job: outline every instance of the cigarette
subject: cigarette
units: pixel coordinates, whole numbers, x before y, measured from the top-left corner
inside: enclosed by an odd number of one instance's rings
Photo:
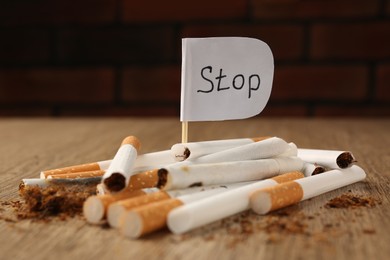
[[[108,206],[113,203],[117,201],[131,198],[139,196],[158,191],[158,188],[153,188],[149,189],[142,189],[131,191],[126,190],[114,194],[110,194],[91,196],[84,202],[83,207],[83,213],[87,221],[92,224],[97,224],[101,222],[105,218]]]
[[[104,170],[96,170],[92,171],[80,172],[68,173],[51,175],[47,175],[46,179],[71,179],[82,178],[99,177],[103,176],[105,172]]]
[[[178,164],[159,169],[158,174],[159,180],[157,186],[158,187],[164,190],[168,190],[179,189],[196,186],[204,186],[216,184],[259,180],[292,171],[301,171],[303,168],[303,161],[297,157],[280,157],[274,158],[257,160],[226,162],[210,164],[196,164],[184,165],[182,166]]]
[[[177,161],[182,161],[188,159],[193,159],[209,154],[225,150],[259,141],[266,139],[271,137],[258,137],[254,138],[242,138],[234,139],[218,140],[197,142],[183,143],[174,144],[171,148],[172,153],[173,152],[174,156]]]
[[[277,185],[277,184],[293,180],[304,177],[302,172],[290,172],[268,179],[256,182],[233,190],[229,190],[223,193],[185,205],[175,209],[168,214],[167,225],[171,232],[178,234],[184,233],[195,228],[202,226],[227,217],[249,209],[250,209],[249,198],[250,193],[256,190]]]
[[[170,164],[176,162],[172,153],[170,149],[162,151],[155,152],[138,155],[135,161],[134,168],[133,172],[139,172],[149,170],[160,167],[164,165]],[[106,171],[113,160],[105,160],[101,161],[72,166],[61,168],[43,171],[40,174],[40,178],[44,179],[45,178],[50,175],[58,175],[79,172],[91,171],[102,170]]]
[[[120,232],[127,237],[133,238],[137,238],[144,235],[165,227],[167,219],[168,213],[174,209],[183,205],[189,205],[194,202],[218,194],[226,192],[230,189],[242,185],[237,185],[231,186],[227,186],[216,188],[201,192],[180,196],[176,198],[156,202],[132,209],[121,214],[120,219]]]
[[[355,165],[346,169],[336,169],[320,174],[280,184],[274,187],[262,189],[253,193],[250,199],[250,203],[252,210],[258,214],[265,214],[271,211],[282,208],[319,195],[362,180],[366,177],[364,170]]]
[[[132,170],[134,166],[134,163],[139,152],[140,146],[140,142],[136,137],[132,136],[127,136],[122,142],[121,146],[118,150],[111,163],[104,175],[103,174],[102,182],[105,188],[106,189],[112,192],[117,192],[125,188],[129,181],[132,174]]]
[[[298,157],[299,157],[306,162],[318,164],[332,169],[339,168],[343,169],[351,166],[356,160],[352,153],[348,151],[327,150],[309,149],[298,149]]]
[[[101,177],[90,177],[92,178],[88,178],[66,179],[42,179],[38,178],[26,179],[22,179],[22,180],[19,186],[19,190],[23,190],[25,187],[32,186],[36,186],[40,188],[44,188],[53,185],[96,185],[101,182]]]
[[[240,146],[218,152],[210,154],[197,158],[193,160],[186,160],[177,164],[189,162],[200,164],[203,163],[212,163],[225,162],[238,161],[251,160],[264,159],[274,157],[284,153],[290,148],[289,144],[282,139],[277,137],[272,137],[256,142],[254,142]]]
[[[111,162],[111,160],[104,160],[106,161],[95,162],[77,165],[71,166],[55,169],[43,171],[41,171],[40,176],[41,180],[47,178],[47,176],[57,175],[73,173],[78,172],[84,172],[91,171],[106,170]]]
[[[157,202],[191,194],[203,193],[204,192],[210,190],[226,189],[232,187],[238,186],[241,184],[235,184],[231,185],[227,184],[228,185],[220,185],[204,187],[196,187],[185,189],[181,189],[169,191],[160,191],[152,194],[148,194],[139,197],[122,200],[112,204],[108,208],[107,219],[110,226],[115,228],[120,226],[120,218],[123,213],[127,211],[135,208],[141,206]]]
[[[297,151],[298,149],[295,143],[290,142],[288,145],[290,146],[282,153],[276,156],[277,157],[286,157],[295,156],[296,158],[297,154]]]
[[[310,163],[304,163],[304,167],[303,171],[305,176],[306,177],[318,174],[323,173],[326,171],[324,167],[316,164]]]

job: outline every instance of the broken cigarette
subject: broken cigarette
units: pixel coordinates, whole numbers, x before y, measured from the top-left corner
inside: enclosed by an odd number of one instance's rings
[[[159,179],[158,175],[158,171],[159,170],[156,169],[152,170],[139,173],[136,174],[131,176],[128,184],[122,191],[126,190],[131,191],[132,191],[145,188],[150,188],[157,187],[157,186]],[[98,192],[98,194],[107,194],[111,193],[110,191],[106,189],[105,185],[102,184],[97,186]]]
[[[299,157],[306,162],[318,164],[331,169],[340,168],[344,169],[350,167],[356,160],[352,153],[348,151],[327,150],[311,149],[298,149],[298,157]]]
[[[267,188],[255,192],[251,195],[250,202],[252,210],[258,214],[265,214],[271,211],[285,207],[299,202],[345,186],[362,180],[366,177],[364,170],[356,165],[346,169],[336,169],[324,173],[285,183],[283,183],[273,187]]]
[[[128,136],[123,140],[121,145],[107,170],[103,176],[102,181],[104,188],[112,192],[117,192],[121,190],[126,187],[129,182],[131,176],[135,161],[139,152],[140,146],[140,142],[136,137],[132,136]]]
[[[258,137],[256,138],[243,138],[233,139],[219,140],[207,141],[184,143],[179,143],[172,146],[171,149],[173,153],[176,160],[181,161],[188,159],[193,159],[209,154],[225,150],[259,141],[266,139],[271,137]]]
[[[200,193],[205,191],[217,189],[225,189],[229,187],[235,187],[243,184],[233,184],[229,185],[217,185],[205,187],[196,187],[185,189],[181,189],[169,191],[161,191],[151,194],[149,194],[135,198],[125,199],[112,204],[108,207],[107,220],[111,227],[119,227],[121,214],[127,211],[140,206],[174,198],[187,195],[192,194]]]
[[[322,173],[326,171],[325,168],[319,165],[311,163],[304,163],[304,167],[303,171],[305,176],[306,177]]]
[[[51,175],[47,175],[47,179],[70,179],[81,178],[100,177],[104,175],[105,171],[103,170],[96,170],[94,171],[79,172],[69,173],[59,174]]]
[[[192,160],[188,160],[178,163],[179,164],[194,163],[198,164],[205,163],[214,163],[223,162],[240,161],[249,160],[264,159],[274,157],[284,153],[285,152],[290,149],[289,144],[282,139],[277,137],[272,137],[256,142],[254,142],[215,153],[209,154]]]
[[[172,153],[171,150],[166,150],[138,155],[135,161],[133,172],[140,172],[149,170],[153,169],[169,164],[176,162]],[[57,175],[88,171],[107,170],[112,160],[106,160],[102,161],[89,163],[61,168],[43,171],[40,174],[40,178],[44,179],[45,178],[50,175]]]
[[[36,186],[42,188],[47,187],[51,185],[96,185],[101,182],[101,177],[92,177],[91,178],[87,178],[65,179],[42,179],[38,178],[26,179],[22,179],[22,180],[19,186],[19,190],[23,189],[27,186]]]
[[[213,222],[238,213],[250,209],[249,198],[250,193],[256,190],[277,185],[277,184],[293,180],[304,177],[302,172],[290,172],[268,179],[256,182],[233,190],[229,190],[223,193],[182,206],[170,212],[167,219],[168,228],[174,233],[179,234],[186,232],[190,230]]]
[[[83,207],[83,213],[87,221],[88,222],[94,224],[98,224],[105,218],[108,206],[113,203],[117,201],[131,198],[151,193],[159,191],[159,189],[155,188],[148,189],[141,189],[132,191],[128,190],[122,191],[114,194],[110,194],[91,196],[84,202]]]
[[[208,190],[196,193],[180,196],[176,198],[164,200],[132,209],[123,213],[120,217],[120,232],[127,237],[133,238],[137,238],[143,235],[150,233],[166,226],[167,215],[173,209],[183,205],[189,205],[194,202],[218,194],[226,192],[229,190],[242,186],[242,184],[234,184]]]
[[[180,166],[180,164],[172,165],[159,169],[158,172],[159,181],[157,186],[162,189],[169,190],[185,188],[195,186],[202,186],[225,183],[229,183],[258,180],[293,171],[301,171],[303,168],[303,161],[297,157],[279,157],[267,159],[242,161],[202,164],[193,164]]]

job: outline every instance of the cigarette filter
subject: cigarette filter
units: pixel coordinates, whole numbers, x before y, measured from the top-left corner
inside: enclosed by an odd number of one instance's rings
[[[188,160],[181,163],[190,162],[199,164],[204,163],[213,163],[235,161],[253,160],[260,159],[270,158],[282,154],[287,151],[290,147],[287,142],[277,137],[267,138],[267,139],[256,142],[251,143],[225,150],[200,157],[193,160]]]
[[[106,189],[112,192],[117,192],[121,190],[126,187],[129,182],[132,172],[133,167],[140,148],[140,142],[136,137],[132,136],[127,136],[122,142],[122,144],[112,161],[109,167],[103,176],[102,182],[105,188]]]
[[[235,185],[216,188],[201,192],[180,196],[176,198],[165,200],[135,208],[125,212],[121,215],[120,228],[121,233],[127,237],[133,238],[137,238],[143,235],[153,232],[166,226],[166,221],[168,213],[172,210],[183,205],[187,205],[199,200],[218,194],[226,192],[229,189],[238,187],[242,185],[236,184]]]
[[[290,172],[268,179],[252,183],[233,190],[229,190],[223,193],[200,200],[177,208],[173,210],[168,214],[167,223],[168,227],[173,233],[180,234],[190,230],[213,222],[238,213],[250,209],[249,198],[250,193],[256,190],[293,180],[304,177],[302,172]]]
[[[105,218],[107,209],[109,205],[117,201],[131,198],[151,193],[158,191],[158,188],[152,188],[150,189],[142,189],[131,191],[126,190],[113,194],[107,194],[103,195],[91,196],[84,202],[83,207],[83,213],[88,223],[97,224]]]
[[[320,165],[331,169],[340,168],[347,168],[351,166],[356,160],[352,153],[348,151],[325,150],[311,149],[298,149],[298,155],[303,161]]]
[[[185,189],[181,189],[169,191],[162,191],[135,198],[128,199],[119,201],[110,205],[108,209],[107,218],[108,222],[111,227],[118,227],[120,223],[120,218],[123,213],[129,210],[131,210],[137,207],[161,201],[188,195],[192,195],[196,197],[194,194],[202,193],[209,190],[221,190],[226,189],[230,187],[234,187],[243,184],[234,184],[232,185],[217,185],[205,187],[196,187]]]
[[[182,161],[188,159],[193,159],[209,154],[225,150],[259,141],[266,139],[271,137],[259,137],[255,138],[244,138],[232,139],[218,140],[197,142],[183,143],[174,144],[171,148],[172,153],[177,161]]]
[[[55,169],[43,171],[40,174],[40,178],[43,179],[47,178],[47,176],[59,175],[72,173],[79,172],[95,171],[102,170],[106,170],[111,162],[111,160],[104,160],[106,161],[95,162],[78,165]]]
[[[303,170],[304,174],[306,177],[318,174],[325,172],[325,168],[319,165],[311,163],[304,163],[304,168]]]
[[[326,172],[322,174],[312,176],[277,185],[273,187],[263,189],[255,192],[251,195],[250,202],[251,208],[258,214],[265,214],[271,211],[291,205],[299,202],[322,194],[362,180],[366,177],[364,170],[355,165],[347,169],[337,169]]]
[[[69,179],[84,178],[97,177],[101,177],[104,175],[105,171],[103,170],[96,170],[92,171],[80,172],[68,173],[52,175],[47,175],[46,178],[49,179]]]
[[[210,164],[193,164],[180,166],[179,164],[168,166],[159,170],[158,173],[159,178],[158,187],[165,190],[170,190],[190,187],[193,186],[202,186],[225,183],[229,183],[258,180],[274,176],[283,173],[293,171],[300,171],[303,167],[303,161],[296,157],[278,157],[278,158],[244,161],[227,162]]]

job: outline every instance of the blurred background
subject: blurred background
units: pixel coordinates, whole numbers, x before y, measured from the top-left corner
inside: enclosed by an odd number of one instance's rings
[[[153,1],[108,0],[1,0],[0,5],[0,116],[180,116],[181,37],[240,36],[254,37],[265,41],[272,49],[275,60],[275,73],[273,89],[269,103],[260,116],[296,116],[311,117],[334,116],[360,116],[369,117],[390,116],[390,0],[205,0],[189,1],[175,0]]]

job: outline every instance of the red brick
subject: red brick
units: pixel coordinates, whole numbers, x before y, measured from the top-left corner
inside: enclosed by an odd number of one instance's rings
[[[124,101],[131,102],[155,102],[159,103],[164,102],[180,102],[181,82],[181,68],[178,66],[172,66],[168,67],[155,67],[133,68],[127,68],[124,70],[122,82],[122,97]]]
[[[355,105],[322,105],[315,108],[315,116],[328,117],[338,117],[336,116],[345,117],[386,117],[390,116],[390,105],[388,104],[381,105],[371,104],[366,105],[364,104],[359,104]]]
[[[253,6],[253,14],[256,19],[297,19],[320,18],[335,18],[368,17],[372,17],[379,13],[380,6],[380,0],[373,0],[369,1],[363,0],[312,0],[308,1],[298,0],[284,0],[280,1],[266,0],[252,0]]]
[[[305,105],[305,104],[292,105],[284,104],[273,104],[271,100],[264,109],[258,116],[259,117],[281,117],[288,116],[301,117],[308,116],[308,109]]]
[[[179,112],[178,105],[165,105],[163,106],[159,105],[155,105],[139,104],[141,105],[119,106],[111,106],[97,107],[93,106],[89,107],[63,107],[59,108],[59,116],[65,116],[98,117],[126,117],[131,116],[154,117],[169,117],[174,116],[179,117]]]
[[[318,24],[311,27],[311,44],[310,54],[313,59],[350,59],[354,60],[377,59],[381,59],[390,58],[390,22],[371,22],[367,23],[356,23]]]
[[[174,41],[173,30],[168,27],[136,26],[137,27],[115,28],[98,28],[74,30],[66,30],[60,33],[59,40],[59,58],[61,62],[72,63],[121,63],[144,62],[162,62],[172,60],[174,56],[173,48],[174,48]]]
[[[376,75],[377,76],[377,80],[376,93],[375,92],[376,99],[383,101],[390,101],[390,65],[383,65],[378,67]]]
[[[207,20],[228,19],[243,18],[247,15],[248,1],[246,0],[219,0],[211,1],[207,0],[187,1],[175,0],[155,1],[151,3],[147,1],[143,1],[123,0],[123,20],[126,22],[150,22],[173,21],[179,21],[200,20],[209,19]]]
[[[50,57],[49,48],[50,50],[49,41],[49,35],[47,31],[43,30],[28,30],[24,29],[20,30],[13,30],[8,29],[0,31],[0,64],[18,64],[41,63],[48,62]]]
[[[58,24],[67,24],[71,23],[82,24],[91,24],[113,22],[115,18],[117,6],[117,1],[107,0],[62,0],[52,1],[48,0],[32,1],[26,1],[17,0],[13,1],[0,1],[0,25],[15,25]]]
[[[328,100],[361,100],[365,98],[367,93],[368,71],[364,66],[281,66],[275,68],[274,83],[270,100],[301,100],[305,101]]]
[[[113,93],[114,75],[113,70],[102,68],[100,69],[12,69],[0,71],[0,102],[8,104],[17,103],[45,104],[78,103],[86,104],[93,103],[107,103],[113,101]]]
[[[247,25],[243,24],[225,25],[219,24],[217,25],[209,25],[187,26],[184,27],[181,34],[182,38],[187,37],[211,37],[234,36],[252,37],[260,39],[268,44],[273,52],[275,59],[296,59],[301,57],[303,50],[304,33],[302,27],[294,25]]]

